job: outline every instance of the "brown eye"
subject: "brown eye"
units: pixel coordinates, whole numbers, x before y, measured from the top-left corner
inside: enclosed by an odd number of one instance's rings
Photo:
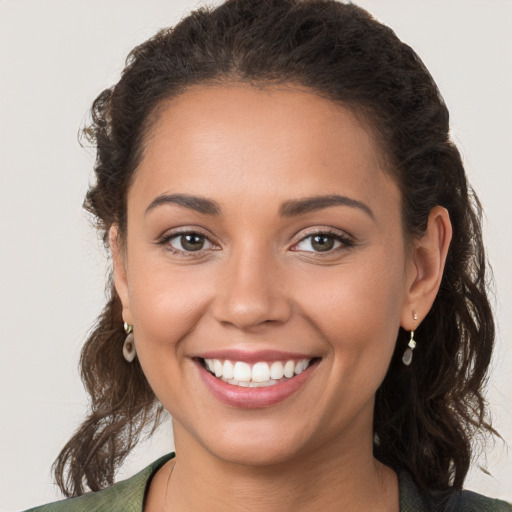
[[[202,249],[204,245],[204,237],[194,234],[181,235],[181,244],[184,249],[188,251],[194,251]]]
[[[347,236],[342,234],[326,232],[317,232],[305,237],[296,244],[291,250],[297,251],[319,253],[336,252],[337,249],[352,247],[354,244],[353,240]]]
[[[334,237],[322,234],[311,237],[311,245],[314,250],[319,252],[330,251],[334,246],[335,242]]]
[[[179,251],[190,252],[198,251],[205,248],[205,246],[209,247],[213,244],[207,240],[205,236],[197,233],[183,233],[178,235],[174,236],[170,239],[169,244],[175,249]]]

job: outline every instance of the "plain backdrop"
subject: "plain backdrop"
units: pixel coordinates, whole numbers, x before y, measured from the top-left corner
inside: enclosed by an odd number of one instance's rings
[[[106,262],[102,246],[80,207],[91,176],[94,151],[80,148],[76,136],[97,93],[117,81],[127,52],[159,29],[173,24],[199,3],[186,0],[97,0],[0,0],[0,383],[1,403],[0,464],[0,511],[14,511],[60,498],[50,476],[50,465],[83,416],[88,404],[76,368],[83,338],[102,307]],[[485,235],[496,281],[495,307],[498,321],[498,342],[488,389],[495,425],[509,445],[512,440],[512,352],[511,347],[512,275],[511,270],[512,226],[512,2],[505,0],[360,0],[359,4],[389,25],[419,53],[436,80],[451,111],[453,137],[462,152],[468,173],[486,211]],[[477,459],[466,486],[485,494],[512,500],[512,457],[500,440],[487,448],[487,456]],[[128,459],[118,478],[127,477],[173,447],[169,421],[151,441],[139,447]],[[477,466],[486,465],[492,476],[486,476]]]

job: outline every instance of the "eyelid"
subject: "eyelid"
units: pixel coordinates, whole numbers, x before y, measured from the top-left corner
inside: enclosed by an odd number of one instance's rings
[[[176,250],[182,252],[189,253],[198,253],[201,251],[211,249],[214,245],[208,238],[203,235],[199,233],[190,232],[181,233],[175,234],[169,237],[168,242],[171,247]],[[193,236],[201,238],[205,245],[210,245],[207,247],[202,247],[196,251],[192,251],[184,250],[174,246],[172,242],[182,240],[183,237],[189,235],[193,235]]]
[[[341,250],[353,247],[356,243],[353,237],[345,232],[328,227],[316,227],[302,232],[296,236],[296,240],[292,245],[290,250],[298,252],[305,252],[314,254],[319,257],[332,255]],[[166,232],[157,239],[157,245],[167,246],[166,249],[173,253],[189,257],[204,255],[205,252],[220,249],[220,245],[214,241],[212,236],[204,232],[203,228],[192,226],[186,226],[173,229]],[[307,251],[293,248],[303,241],[316,235],[326,235],[332,237],[342,245],[324,252],[320,251]],[[202,248],[196,251],[187,251],[178,249],[168,244],[172,239],[185,234],[195,234],[205,238],[212,246],[206,249]]]
[[[310,229],[312,231],[302,232],[299,239],[294,242],[291,248],[292,251],[312,253],[319,256],[326,256],[334,254],[341,250],[355,246],[355,241],[353,237],[345,232],[339,231],[332,228],[327,228],[318,227]],[[342,245],[324,252],[318,251],[307,251],[293,248],[305,240],[316,235],[326,235],[332,237]]]
[[[172,253],[187,257],[190,257],[204,255],[205,251],[218,250],[219,244],[214,241],[210,235],[205,233],[203,229],[195,226],[189,226],[187,227],[181,227],[167,231],[157,239],[157,244],[163,246]],[[205,239],[213,246],[205,249],[202,248],[196,251],[187,251],[178,249],[170,245],[170,241],[173,239],[188,234],[194,234],[205,238]]]

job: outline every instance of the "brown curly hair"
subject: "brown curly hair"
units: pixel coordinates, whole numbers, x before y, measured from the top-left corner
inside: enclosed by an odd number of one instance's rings
[[[377,392],[374,419],[374,455],[396,469],[407,468],[422,489],[445,491],[462,488],[472,457],[471,441],[476,433],[495,433],[488,421],[483,391],[494,342],[494,321],[487,294],[486,262],[481,234],[481,206],[467,182],[458,150],[449,138],[449,113],[430,74],[416,54],[389,29],[359,7],[330,0],[229,0],[217,7],[201,7],[171,28],[162,30],[130,53],[120,81],[97,96],[92,108],[92,121],[83,134],[96,145],[95,182],[88,192],[83,206],[94,215],[107,247],[107,232],[114,222],[126,230],[126,194],[144,148],[144,136],[157,117],[160,102],[183,92],[188,86],[226,81],[246,82],[259,87],[282,83],[300,84],[363,115],[377,135],[390,172],[402,191],[404,228],[411,238],[423,234],[430,210],[438,204],[448,209],[453,229],[453,236],[440,289],[432,308],[416,332],[423,345],[410,368],[399,361],[407,343],[406,332],[400,331],[387,376]],[[109,300],[83,348],[80,364],[82,377],[91,399],[91,413],[63,449],[54,465],[57,482],[67,497],[84,493],[84,485],[94,491],[113,483],[116,470],[144,432],[157,426],[162,411],[137,361],[128,365],[120,353],[124,338],[120,301],[110,279],[107,285]]]

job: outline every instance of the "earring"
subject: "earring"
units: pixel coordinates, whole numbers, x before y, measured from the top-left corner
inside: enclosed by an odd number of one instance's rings
[[[136,355],[136,351],[135,347],[133,329],[133,325],[127,324],[125,321],[124,326],[124,330],[127,335],[124,342],[122,352],[124,357],[127,362],[131,363],[134,359]]]
[[[411,364],[413,356],[413,350],[414,350],[416,346],[416,342],[414,339],[414,330],[411,330],[411,332],[410,339],[408,343],[408,347],[404,352],[402,359],[403,364],[407,366]],[[412,315],[414,321],[417,322],[418,318],[418,317],[417,313],[413,310]]]
[[[414,331],[411,331],[411,336],[408,344],[408,348],[405,351],[402,358],[402,361],[404,365],[408,366],[411,364],[413,357],[413,351],[416,346],[416,342],[414,339]]]

